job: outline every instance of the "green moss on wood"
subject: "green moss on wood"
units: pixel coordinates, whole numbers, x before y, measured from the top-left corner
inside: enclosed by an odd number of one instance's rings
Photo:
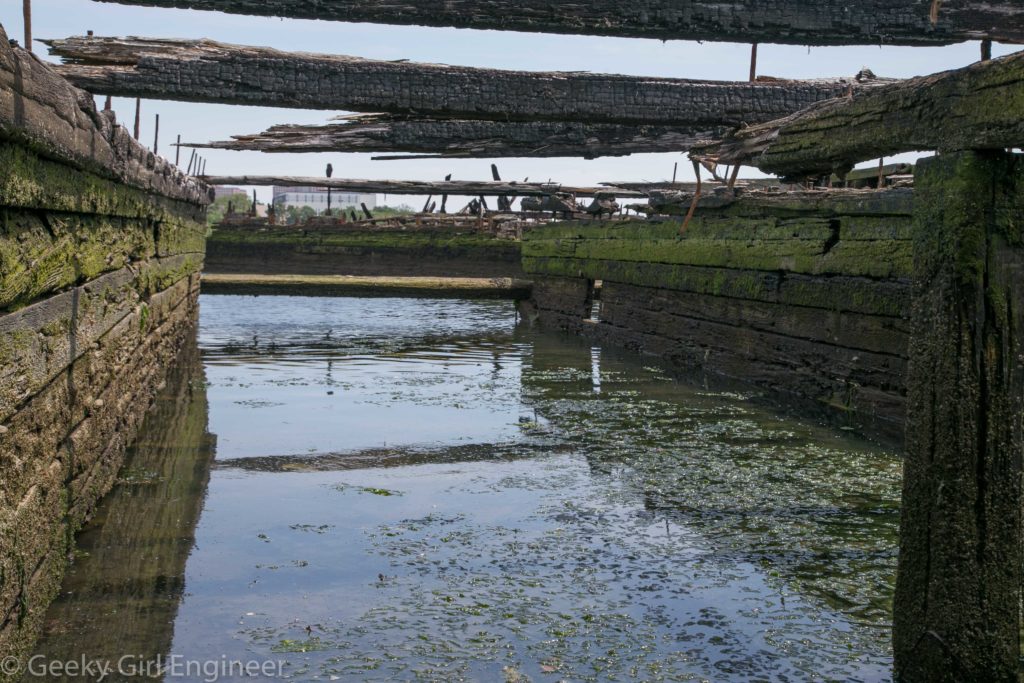
[[[179,220],[204,221],[205,209],[183,202],[144,192],[37,156],[23,147],[6,142],[0,142],[0,168],[4,169],[0,177],[0,206],[135,218],[146,218],[156,220]]]

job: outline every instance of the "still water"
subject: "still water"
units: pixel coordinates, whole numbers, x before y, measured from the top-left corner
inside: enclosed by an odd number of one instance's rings
[[[186,350],[112,493],[86,531],[38,652],[46,657],[149,660],[273,662],[289,680],[586,681],[629,680],[783,681],[887,679],[900,465],[897,455],[837,431],[775,414],[743,395],[679,381],[650,359],[592,346],[578,339],[516,327],[512,303],[448,300],[202,296],[198,344]]]

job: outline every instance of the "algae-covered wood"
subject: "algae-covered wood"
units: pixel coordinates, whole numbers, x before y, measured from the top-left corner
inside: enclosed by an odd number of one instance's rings
[[[837,172],[844,175],[856,162],[912,151],[986,149],[1004,149],[1024,145],[1024,51],[954,70],[853,93],[849,96],[819,103],[801,112],[775,122],[741,128],[717,143],[696,146],[690,156],[715,160],[719,163],[753,165],[765,172],[788,176],[823,175]]]
[[[209,203],[208,189],[186,176],[172,164],[155,155],[133,139],[125,129],[117,125],[112,112],[98,112],[91,95],[74,87],[54,72],[53,65],[46,64],[26,51],[11,45],[5,32],[0,25],[0,141],[22,146],[39,155],[154,194],[198,204]]]

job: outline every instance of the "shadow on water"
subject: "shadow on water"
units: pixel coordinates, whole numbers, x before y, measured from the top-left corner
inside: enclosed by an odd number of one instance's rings
[[[35,653],[50,662],[77,661],[83,657],[116,663],[125,654],[142,663],[170,653],[174,623],[184,591],[186,562],[193,548],[195,528],[202,508],[216,441],[207,430],[208,411],[204,373],[196,339],[187,342],[143,426],[137,443],[127,452],[126,463],[112,492],[105,498],[93,519],[76,538],[76,552],[59,597],[49,610],[44,635]]]
[[[279,662],[285,676],[297,680],[887,680],[890,603],[894,575],[900,462],[895,454],[823,427],[770,413],[742,395],[678,381],[659,366],[627,353],[595,348],[577,338],[516,328],[507,302],[203,297],[200,369],[193,350],[162,398],[118,487],[80,541],[88,555],[77,560],[40,651],[50,656],[170,653],[197,660],[235,659]],[[215,463],[206,425],[219,436]]]

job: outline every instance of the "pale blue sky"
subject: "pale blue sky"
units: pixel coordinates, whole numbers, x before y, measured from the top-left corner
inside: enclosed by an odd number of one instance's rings
[[[509,69],[582,71],[742,81],[748,73],[749,45],[646,40],[392,26],[250,17],[198,11],[129,7],[86,0],[33,0],[35,38],[52,38],[81,35],[91,28],[97,35],[202,38],[283,49]],[[805,78],[852,75],[865,65],[882,76],[909,77],[962,66],[979,59],[977,42],[937,48],[759,46],[759,74],[791,78]],[[320,175],[329,160],[335,167],[335,177],[439,180],[451,172],[456,179],[490,179],[489,160],[421,160],[373,162],[368,154],[273,154],[206,150],[207,173]],[[257,132],[277,123],[322,123],[338,112],[143,101],[142,141],[152,145],[154,114],[161,115],[161,152],[173,157],[172,143],[178,133],[191,140],[227,139],[231,134]],[[502,159],[496,161],[505,179],[554,180],[575,185],[610,180],[660,180],[670,178],[674,162],[680,162],[679,179],[692,179],[692,170],[682,154],[648,154],[594,160],[570,159]],[[0,21],[11,38],[21,39],[23,32],[20,0],[3,0]],[[132,122],[135,101],[116,98],[114,103],[120,122]],[[388,203],[423,203],[420,198],[406,200],[390,197]],[[1013,48],[995,45],[994,55],[1008,54]],[[35,43],[36,52],[45,58],[45,46]],[[269,197],[269,187],[258,190],[261,198]]]

